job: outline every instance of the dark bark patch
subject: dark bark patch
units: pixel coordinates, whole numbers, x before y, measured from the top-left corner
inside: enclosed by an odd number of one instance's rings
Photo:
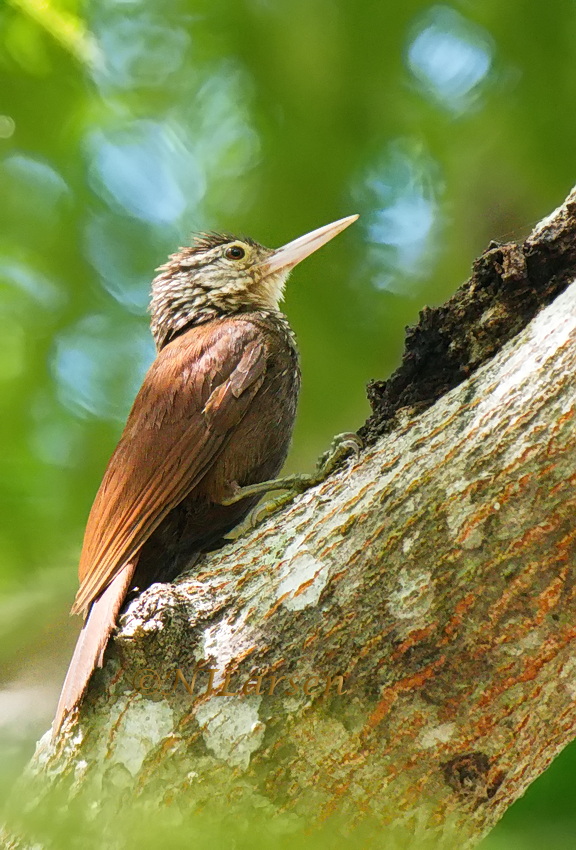
[[[418,325],[407,329],[403,362],[389,379],[372,381],[366,389],[373,413],[358,432],[368,446],[395,428],[402,417],[397,416],[403,408],[405,414],[414,415],[429,407],[444,394],[454,388],[497,353],[505,343],[520,332],[543,306],[547,305],[576,278],[576,195],[569,198],[559,212],[555,213],[547,224],[536,229],[524,243],[491,243],[474,264],[471,276],[443,306],[422,309]]]
[[[461,798],[470,801],[476,806],[485,803],[493,797],[504,779],[504,774],[500,771],[493,771],[490,760],[484,752],[471,752],[454,758],[446,762],[442,766],[445,781],[455,792]]]

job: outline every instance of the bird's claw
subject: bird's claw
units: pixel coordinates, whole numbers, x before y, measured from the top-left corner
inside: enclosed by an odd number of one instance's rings
[[[292,501],[299,494],[294,491],[290,491],[283,495],[274,499],[270,499],[256,506],[249,514],[247,519],[248,527],[252,529],[259,525],[270,516]]]
[[[362,440],[355,432],[345,432],[334,437],[329,449],[321,455],[317,463],[317,475],[321,476],[318,480],[322,480],[335,470],[343,459],[353,453],[354,453],[357,460],[364,445]]]

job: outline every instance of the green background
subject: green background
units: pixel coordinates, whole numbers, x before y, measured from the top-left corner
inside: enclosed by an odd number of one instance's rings
[[[308,471],[336,432],[357,428],[369,414],[364,387],[369,379],[386,377],[399,361],[406,324],[414,323],[423,304],[441,304],[468,275],[471,263],[491,239],[518,239],[562,201],[576,179],[576,3],[572,0],[484,0],[438,4],[366,0],[105,0],[83,4],[72,1],[6,0],[0,7],[0,737],[4,782],[30,754],[33,741],[47,728],[78,626],[66,615],[76,589],[76,566],[87,512],[138,386],[153,356],[145,306],[154,269],[196,229],[224,229],[275,246],[344,215],[360,212],[360,222],[293,272],[284,305],[301,344],[303,392],[288,469]],[[569,748],[506,816],[485,846],[493,848],[576,848],[576,809],[573,798],[576,749]]]

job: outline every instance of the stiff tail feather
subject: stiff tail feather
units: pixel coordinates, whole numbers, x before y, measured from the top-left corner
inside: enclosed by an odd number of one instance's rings
[[[92,604],[77,642],[64,682],[52,727],[52,739],[54,740],[59,732],[65,717],[82,699],[90,678],[96,667],[102,667],[105,649],[111,634],[115,627],[117,617],[131,582],[137,562],[137,558],[125,565],[125,566]]]

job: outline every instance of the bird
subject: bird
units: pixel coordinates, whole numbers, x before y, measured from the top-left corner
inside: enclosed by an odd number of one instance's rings
[[[171,255],[153,280],[150,306],[152,334],[158,351],[136,397],[119,442],[107,466],[87,521],[79,565],[79,587],[71,613],[84,615],[84,622],[65,678],[52,727],[52,741],[57,737],[67,716],[80,705],[94,669],[103,666],[105,650],[125,601],[157,582],[169,582],[193,565],[201,554],[223,546],[230,531],[247,517],[265,490],[291,485],[275,479],[285,460],[291,440],[301,380],[298,350],[293,332],[280,306],[289,274],[295,266],[354,222],[359,216],[351,215],[309,232],[277,249],[268,249],[254,240],[215,232],[197,234],[190,245]]]

